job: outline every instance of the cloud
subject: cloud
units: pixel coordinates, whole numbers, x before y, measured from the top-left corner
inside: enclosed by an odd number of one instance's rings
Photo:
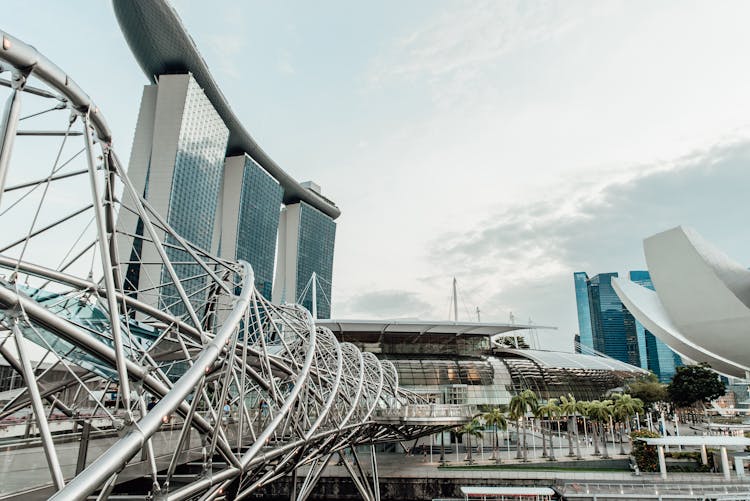
[[[236,79],[241,78],[241,71],[238,65],[242,62],[241,54],[245,46],[245,39],[242,33],[236,34],[230,30],[231,33],[221,34],[215,34],[208,37],[208,42],[209,48],[214,57],[212,59],[216,61],[218,70],[230,77]]]
[[[660,164],[647,168],[645,173],[571,192],[500,211],[471,230],[439,236],[432,244],[429,258],[437,269],[451,269],[475,286],[474,296],[484,297],[483,311],[505,319],[510,310],[520,319],[533,315],[536,322],[561,327],[550,339],[553,346],[567,346],[577,328],[572,279],[573,271],[586,271],[591,275],[602,272],[643,269],[642,238],[678,225],[691,226],[741,262],[750,260],[750,237],[747,232],[746,201],[747,187],[750,183],[750,141],[722,145],[678,160],[667,169]]]
[[[296,70],[292,62],[292,57],[291,53],[287,50],[281,50],[277,61],[276,66],[277,70],[286,75],[292,75],[296,74]]]
[[[402,290],[378,290],[364,293],[351,297],[341,306],[346,315],[362,315],[368,318],[376,318],[419,317],[431,309],[430,304],[420,298],[416,293]]]
[[[368,84],[376,86],[395,81],[425,79],[437,94],[454,92],[470,87],[472,82],[481,78],[502,57],[513,52],[555,38],[576,25],[576,14],[567,4],[542,0],[532,2],[496,1],[482,1],[460,2],[439,12],[421,26],[394,41],[390,50],[374,61],[369,73]]]

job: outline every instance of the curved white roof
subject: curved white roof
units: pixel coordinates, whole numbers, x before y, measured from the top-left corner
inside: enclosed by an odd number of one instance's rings
[[[704,240],[692,230],[679,227],[651,236],[644,241],[644,251],[656,293],[622,279],[613,280],[615,291],[634,316],[655,335],[680,354],[699,362],[707,362],[718,372],[743,378],[750,364],[750,272]]]
[[[620,299],[628,309],[647,329],[681,356],[697,362],[706,362],[716,371],[726,375],[737,377],[744,377],[745,368],[734,362],[709,351],[684,336],[670,318],[655,292],[625,279],[619,278],[613,278],[613,286]]]

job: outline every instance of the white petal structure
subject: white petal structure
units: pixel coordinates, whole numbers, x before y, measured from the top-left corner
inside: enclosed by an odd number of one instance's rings
[[[647,238],[644,242],[644,251],[655,292],[623,279],[613,279],[614,289],[624,304],[638,320],[656,336],[681,355],[697,362],[708,362],[716,371],[730,376],[745,377],[750,369],[750,272],[710,244],[693,230],[681,227],[677,227]]]

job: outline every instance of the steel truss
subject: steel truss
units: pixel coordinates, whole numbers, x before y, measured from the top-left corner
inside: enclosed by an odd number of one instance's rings
[[[410,438],[435,431],[436,427],[377,423],[374,417],[379,410],[391,410],[417,403],[420,398],[399,389],[396,367],[347,343],[339,343],[328,329],[316,326],[313,317],[298,305],[273,305],[255,290],[250,264],[220,259],[182,239],[132,185],[112,146],[112,135],[98,108],[68,75],[32,47],[1,31],[0,84],[11,89],[0,122],[0,219],[4,229],[0,248],[0,354],[25,380],[24,390],[0,406],[0,422],[26,416],[28,438],[36,440],[46,459],[56,501],[108,496],[119,482],[144,474],[150,479],[150,495],[160,499],[215,499],[229,492],[237,500],[307,464],[311,470],[297,494],[305,500],[331,456],[358,445]],[[345,460],[365,498],[378,501],[376,462],[372,463],[375,485],[368,485],[355,452],[356,470]],[[13,163],[14,146],[32,141],[44,141],[30,150],[42,169],[28,180],[29,154]],[[76,468],[62,463],[58,450],[67,435],[81,440]],[[122,210],[138,215],[140,232],[126,233],[115,224]],[[19,130],[19,125],[44,120],[45,131]],[[121,255],[123,238],[136,242],[130,255]],[[127,274],[133,265],[144,271],[138,284]],[[100,453],[89,444],[106,444]],[[56,120],[57,133],[46,125]],[[22,117],[21,102],[30,110]],[[111,403],[102,396],[117,394]],[[152,396],[158,402],[148,410]],[[192,463],[198,471],[184,469]]]

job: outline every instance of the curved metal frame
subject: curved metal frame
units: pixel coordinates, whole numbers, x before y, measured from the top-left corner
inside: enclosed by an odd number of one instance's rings
[[[26,414],[34,417],[55,491],[51,499],[82,499],[95,493],[105,499],[119,481],[128,479],[124,472],[142,457],[152,483],[150,491],[166,499],[214,499],[230,488],[238,500],[303,464],[324,464],[333,453],[355,445],[411,438],[434,431],[436,426],[381,424],[375,419],[376,409],[397,409],[420,401],[417,396],[399,389],[395,366],[347,343],[339,343],[328,328],[316,326],[311,314],[298,305],[273,305],[254,289],[253,271],[248,263],[223,260],[183,240],[134,189],[111,146],[112,135],[97,107],[69,76],[32,47],[1,31],[0,73],[10,71],[11,94],[0,124],[0,191],[5,208],[0,217],[29,218],[15,206],[40,187],[41,193],[26,235],[0,250],[0,268],[9,272],[0,279],[0,352],[25,379],[26,390],[0,409],[0,421]],[[6,188],[21,105],[27,94],[56,101],[50,112],[65,111],[66,131],[52,134],[63,139],[48,177]],[[51,435],[48,416],[57,408],[70,418],[73,434],[84,419],[107,437],[118,436],[106,451],[71,474],[57,459],[58,436]],[[115,241],[122,236],[114,226],[118,209],[135,212],[143,224],[142,244],[153,246],[160,261],[146,264],[137,255],[128,261],[162,270],[147,288],[151,296],[129,289]],[[47,193],[59,182],[80,183],[88,197],[83,208],[63,218]],[[31,359],[27,346],[36,344],[66,377],[58,379]],[[175,480],[179,465],[197,456],[204,470],[178,484]],[[62,153],[74,136],[83,136],[82,150],[64,162]],[[46,238],[56,238],[54,231],[63,231],[74,243],[50,246]],[[116,391],[115,409],[109,410],[98,394]],[[172,431],[176,440],[167,451],[156,441]],[[78,158],[86,163],[82,170],[60,173]],[[41,263],[29,254],[40,248],[50,254]],[[17,347],[18,359],[3,346],[11,337]],[[152,396],[160,400],[149,410],[145,401]],[[40,228],[43,213],[54,220]],[[81,223],[82,216],[91,217],[88,226]]]

